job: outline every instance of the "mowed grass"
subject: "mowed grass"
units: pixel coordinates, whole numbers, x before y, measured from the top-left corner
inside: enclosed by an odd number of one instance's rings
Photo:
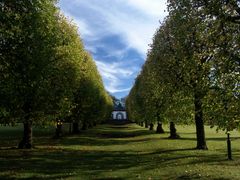
[[[227,160],[226,143],[226,134],[223,132],[216,133],[215,129],[206,128],[206,132],[207,142],[209,150],[205,151],[192,149],[196,146],[195,126],[177,126],[178,132],[182,138],[175,140],[168,139],[168,132],[160,135],[146,129],[135,124],[129,124],[120,126],[108,125],[101,125],[78,135],[67,135],[61,139],[53,139],[54,127],[44,129],[34,128],[34,142],[35,148],[31,150],[22,150],[14,149],[21,138],[22,130],[20,126],[16,127],[0,127],[0,179],[81,179],[86,180],[91,179],[95,180],[106,179],[122,180],[125,179],[170,179],[168,180],[177,179],[240,179],[240,143],[239,132],[231,132],[232,141],[233,159],[232,161]],[[163,127],[167,131],[168,127]]]

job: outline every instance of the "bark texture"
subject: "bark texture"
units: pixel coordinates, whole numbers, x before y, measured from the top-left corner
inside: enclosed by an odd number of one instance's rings
[[[172,139],[177,139],[181,137],[177,134],[176,130],[177,131],[175,127],[175,126],[174,122],[170,122],[170,134],[169,138]]]
[[[145,120],[145,128],[148,128],[148,124]]]
[[[163,127],[162,128],[162,123],[160,122],[158,122],[158,125],[156,131],[157,134],[164,134],[165,133]]]
[[[149,130],[154,130],[154,125],[155,124],[151,123],[150,124]]]
[[[25,122],[24,125],[23,138],[20,142],[18,146],[19,149],[31,149],[32,147],[32,124],[29,122]]]
[[[79,127],[79,123],[78,122],[74,122],[72,125],[72,132],[73,134],[77,134],[80,133]]]
[[[200,95],[197,93],[196,92],[194,97],[195,113],[195,119],[196,131],[197,141],[197,145],[196,149],[208,150],[206,143],[204,127],[203,115],[202,104],[202,100],[201,95]]]
[[[62,129],[62,122],[61,121],[57,121],[57,125],[55,134],[55,138],[59,138],[62,137],[63,134]]]

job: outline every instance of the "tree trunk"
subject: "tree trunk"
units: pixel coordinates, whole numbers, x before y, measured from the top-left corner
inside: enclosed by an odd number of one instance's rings
[[[57,123],[56,131],[55,134],[55,138],[59,138],[62,137],[62,122],[58,120]]]
[[[142,128],[144,125],[144,124],[141,120],[140,125]]]
[[[162,123],[160,122],[158,122],[158,124],[156,132],[158,134],[164,134],[165,133],[163,127],[162,128]]]
[[[24,127],[23,138],[19,144],[18,147],[20,149],[31,149],[32,147],[32,124],[29,122],[24,122],[23,125],[24,123]]]
[[[148,128],[148,124],[145,120],[145,128]]]
[[[197,141],[197,145],[196,149],[201,149],[206,150],[208,149],[206,143],[204,127],[203,117],[202,102],[201,96],[196,93],[195,94],[194,98],[195,112],[195,117],[196,131]]]
[[[83,130],[87,130],[88,128],[87,122],[85,121],[83,121],[82,131]]]
[[[152,123],[150,123],[150,127],[149,130],[154,130],[153,127],[154,129],[154,124]]]
[[[77,122],[73,122],[72,127],[73,128],[72,131],[73,134],[78,134],[80,132],[79,129],[79,123]]]
[[[177,139],[181,137],[176,133],[176,130],[174,122],[170,122],[170,134],[169,138],[173,139]]]
[[[72,133],[72,123],[69,123],[69,133]]]
[[[93,123],[89,123],[88,127],[89,129],[93,128]]]

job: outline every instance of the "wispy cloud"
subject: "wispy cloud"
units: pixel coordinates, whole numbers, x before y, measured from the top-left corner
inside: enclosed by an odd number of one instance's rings
[[[137,69],[134,67],[123,67],[123,64],[114,62],[115,63],[108,63],[95,60],[99,71],[102,76],[105,80],[106,84],[106,88],[109,92],[113,93],[120,92],[124,92],[129,91],[131,87],[128,85],[130,87],[127,87],[123,88],[124,84],[124,83],[128,78],[137,73]]]
[[[116,93],[121,93],[125,92],[130,91],[131,87],[124,89],[122,89],[110,87],[108,89],[109,92]]]
[[[60,0],[60,6],[65,15],[73,19],[74,22],[78,25],[80,34],[84,41],[86,49],[93,55],[104,81],[106,89],[113,93],[120,95],[127,94],[137,73],[144,62],[148,48],[148,44],[152,42],[152,37],[156,29],[159,25],[159,20],[162,20],[167,15],[166,10],[166,0],[85,0]],[[125,92],[123,93],[117,93],[119,92]]]
[[[66,7],[67,15],[72,17],[79,26],[80,31],[84,35],[91,35],[95,37],[100,37],[109,34],[113,33],[121,35],[124,39],[127,44],[142,54],[145,55],[148,49],[148,45],[151,41],[152,36],[159,24],[159,20],[162,20],[166,15],[166,0],[102,0],[101,1],[97,0],[75,0],[71,1],[63,0],[60,2]],[[83,16],[87,19],[82,20]],[[69,12],[69,9],[74,10]],[[89,28],[85,28],[88,26]]]
[[[166,11],[166,0],[125,0],[129,5],[135,7],[133,8],[139,9],[142,13],[146,14],[151,17],[155,17],[159,19],[163,19],[167,12]]]
[[[134,67],[130,67],[126,68],[127,67],[120,67],[123,65],[120,63],[116,63],[118,62],[114,63],[116,62],[109,64],[111,63],[106,63],[99,61],[95,60],[98,67],[100,71],[106,72],[108,74],[112,74],[117,75],[123,77],[128,77],[134,74],[135,69],[136,70]]]

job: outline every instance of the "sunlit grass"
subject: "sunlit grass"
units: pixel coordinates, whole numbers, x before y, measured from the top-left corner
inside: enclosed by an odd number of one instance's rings
[[[177,127],[177,132],[180,134],[181,138],[177,140],[172,140],[168,139],[168,132],[160,135],[155,132],[133,124],[122,126],[102,125],[78,135],[71,136],[67,134],[68,128],[66,127],[66,135],[61,139],[56,139],[52,138],[54,134],[54,127],[44,129],[34,128],[35,135],[34,140],[35,149],[29,150],[20,150],[12,148],[16,146],[22,135],[21,127],[0,127],[0,179],[9,179],[13,178],[22,179],[119,179],[218,179],[240,179],[239,166],[240,168],[240,143],[239,132],[232,132],[233,161],[228,161],[226,153],[226,134],[223,132],[216,133],[215,129],[206,128],[206,132],[208,151],[195,150],[193,149],[196,145],[195,134],[195,127],[191,126]],[[168,127],[164,126],[165,131],[168,131]]]

